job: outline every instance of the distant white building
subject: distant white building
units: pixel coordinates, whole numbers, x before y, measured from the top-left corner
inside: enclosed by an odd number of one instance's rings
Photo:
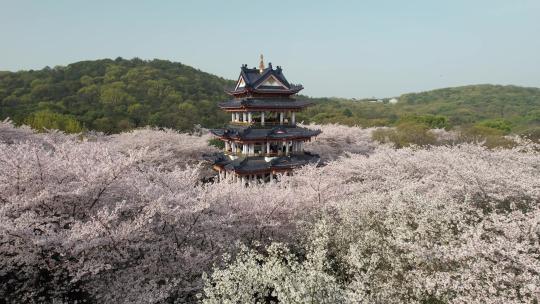
[[[398,101],[398,99],[396,98],[391,98],[389,101],[390,104],[396,104]]]

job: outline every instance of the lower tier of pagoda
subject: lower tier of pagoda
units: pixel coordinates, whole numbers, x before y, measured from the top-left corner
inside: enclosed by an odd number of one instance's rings
[[[233,173],[240,176],[258,175],[287,173],[299,167],[309,164],[317,164],[320,159],[319,155],[306,152],[297,153],[286,156],[269,157],[261,156],[235,157],[222,153],[216,153],[211,155],[207,155],[205,158],[213,163],[214,169],[219,172],[225,172],[229,174]]]

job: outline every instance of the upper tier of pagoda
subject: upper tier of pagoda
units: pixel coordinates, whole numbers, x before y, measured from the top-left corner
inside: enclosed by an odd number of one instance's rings
[[[297,93],[303,89],[303,85],[296,85],[289,83],[283,74],[281,67],[279,65],[275,70],[270,62],[266,68],[263,64],[262,59],[259,68],[248,68],[246,64],[242,65],[240,74],[238,80],[234,89],[225,91],[236,98],[249,97],[287,97]]]

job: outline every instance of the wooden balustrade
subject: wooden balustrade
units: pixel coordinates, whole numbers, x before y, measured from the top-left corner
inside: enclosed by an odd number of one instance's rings
[[[251,154],[246,154],[239,152],[240,153],[235,153],[231,151],[224,151],[224,154],[227,155],[242,157],[255,156],[273,157],[280,156],[286,156],[286,152],[278,153],[279,152],[263,153],[262,152]],[[290,155],[298,154],[302,152],[296,151],[294,152],[290,151],[289,154]]]
[[[264,125],[260,122],[256,122],[252,121],[251,123],[247,122],[232,121],[231,124],[236,125],[248,126],[259,127],[266,127],[281,126],[279,125],[286,126],[295,126],[297,125],[290,122],[284,122],[282,125],[279,121],[277,122],[271,122],[265,121]]]

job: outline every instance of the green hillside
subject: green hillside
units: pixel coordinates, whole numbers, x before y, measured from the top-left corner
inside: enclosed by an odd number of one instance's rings
[[[129,61],[118,57],[115,61],[109,59],[77,62],[64,67],[46,68],[36,71],[0,72],[0,118],[10,117],[15,123],[26,123],[36,127],[58,128],[73,132],[83,129],[91,129],[111,133],[147,125],[163,126],[186,130],[197,124],[208,126],[216,126],[225,121],[227,116],[216,109],[216,103],[226,97],[222,88],[233,83],[222,78],[195,69],[184,64],[161,60],[144,61],[136,58]]]
[[[109,59],[77,62],[64,67],[46,68],[36,71],[0,72],[0,120],[9,117],[17,124],[28,124],[36,128],[56,128],[72,132],[83,130],[96,130],[112,133],[148,125],[168,127],[184,130],[191,129],[193,125],[200,124],[205,127],[214,127],[224,124],[229,117],[218,109],[217,103],[227,98],[223,88],[233,85],[233,81],[218,77],[179,63],[162,60],[145,61],[136,58],[129,60],[118,58],[114,60]],[[478,126],[497,129],[506,133],[519,133],[540,128],[540,89],[511,86],[485,85],[474,85],[401,95],[395,104],[390,103],[388,98],[378,102],[363,100],[333,98],[309,98],[317,104],[299,115],[299,119],[308,122],[369,126],[391,126],[406,122],[420,123],[434,128],[464,126]]]
[[[371,126],[394,125],[405,120],[424,120],[447,121],[439,126],[453,127],[479,124],[509,129],[514,132],[519,132],[540,126],[540,89],[514,86],[486,85],[472,85],[468,86],[439,89],[425,92],[404,94],[397,98],[398,102],[394,104],[389,103],[389,99],[385,99],[380,102],[370,102],[366,100],[357,101],[344,99],[317,99],[318,104],[303,115],[304,119],[311,116],[314,121],[322,123],[338,121],[350,125],[357,124],[365,126]]]

